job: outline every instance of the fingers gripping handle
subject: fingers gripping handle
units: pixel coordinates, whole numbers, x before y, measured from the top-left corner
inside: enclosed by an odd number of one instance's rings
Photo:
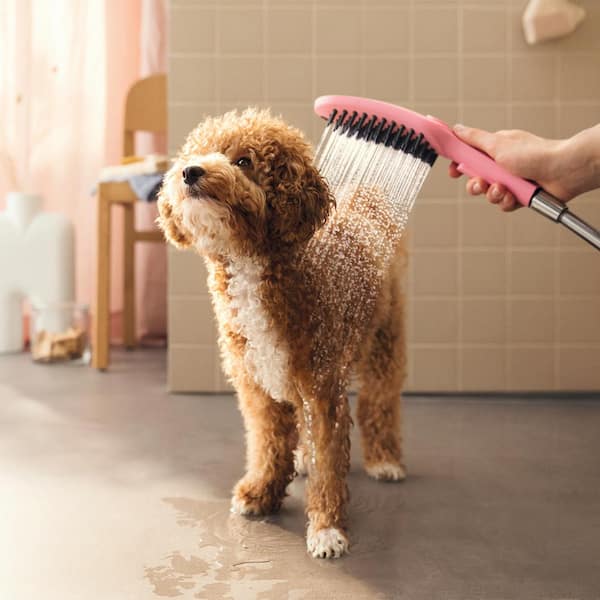
[[[529,206],[532,198],[538,188],[535,184],[514,175],[509,172],[495,162],[491,157],[461,140],[450,128],[447,124],[431,116],[425,117],[435,124],[440,133],[440,145],[443,150],[438,152],[457,163],[457,170],[469,177],[481,177],[489,184],[500,183],[508,189],[523,206]]]
[[[475,157],[469,161],[470,165],[463,162],[457,163],[457,170],[468,177],[481,177],[489,184],[496,183],[500,183],[506,187],[515,197],[520,204],[524,206],[529,206],[531,200],[535,193],[539,188],[534,184],[528,181],[513,175],[497,165],[490,157],[479,151],[473,148],[483,158]],[[476,169],[472,168],[472,164],[477,165]],[[490,165],[485,163],[489,161]]]

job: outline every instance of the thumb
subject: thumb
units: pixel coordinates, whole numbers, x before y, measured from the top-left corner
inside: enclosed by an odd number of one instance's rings
[[[460,124],[456,124],[453,129],[454,133],[461,139],[470,145],[483,151],[487,154],[493,157],[493,155],[495,144],[495,134],[484,130],[468,127]]]

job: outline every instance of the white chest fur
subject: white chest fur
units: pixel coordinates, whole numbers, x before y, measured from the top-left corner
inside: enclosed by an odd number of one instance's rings
[[[274,329],[271,319],[262,302],[260,290],[263,272],[263,266],[253,258],[238,258],[227,267],[229,277],[227,291],[230,298],[229,307],[229,321],[231,326],[247,340],[244,359],[246,367],[257,383],[277,401],[284,400],[288,374],[289,353],[286,345]]]

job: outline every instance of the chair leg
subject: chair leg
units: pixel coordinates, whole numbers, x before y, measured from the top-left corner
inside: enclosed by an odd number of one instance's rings
[[[103,371],[108,367],[109,359],[110,313],[110,260],[111,238],[111,202],[103,195],[102,188],[100,183],[98,193],[97,236],[97,271],[96,312],[94,322],[94,344],[92,358],[92,366]]]
[[[123,334],[124,344],[127,349],[133,349],[136,343],[135,326],[135,204],[124,204],[124,277],[123,288],[124,292],[123,309]]]

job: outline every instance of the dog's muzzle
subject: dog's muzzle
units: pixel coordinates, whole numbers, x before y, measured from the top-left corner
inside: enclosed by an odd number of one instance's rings
[[[205,171],[202,167],[198,166],[191,166],[183,169],[182,174],[183,179],[185,183],[190,186],[194,185],[205,173]]]

